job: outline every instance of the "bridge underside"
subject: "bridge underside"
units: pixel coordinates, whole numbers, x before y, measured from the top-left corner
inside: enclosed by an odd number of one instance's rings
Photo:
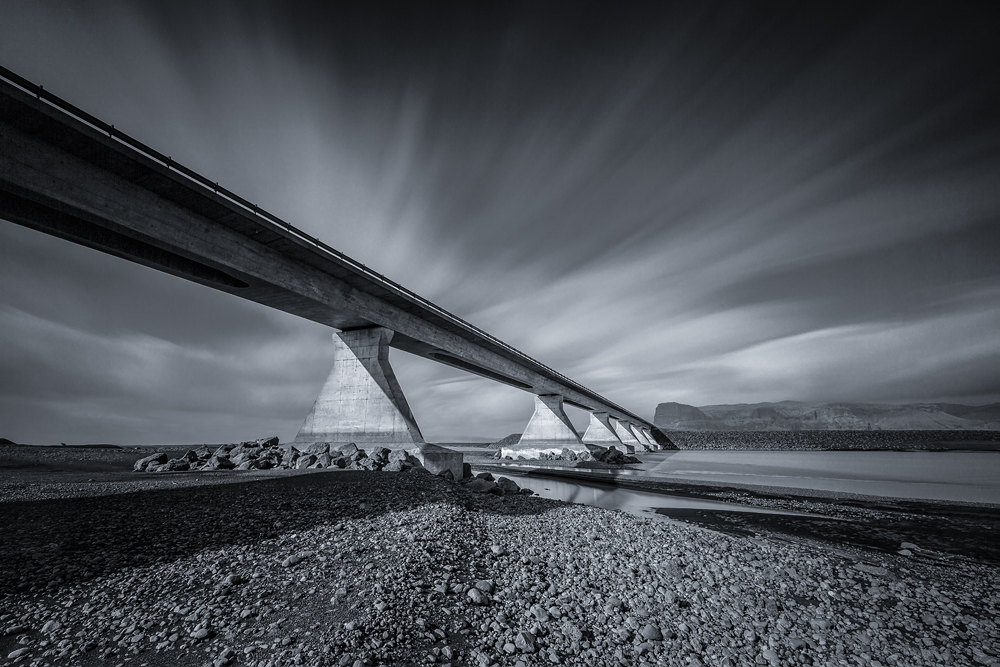
[[[387,360],[389,346],[536,394],[536,410],[523,437],[525,447],[550,442],[580,447],[591,434],[597,443],[642,446],[645,437],[665,446],[670,441],[651,424],[394,283],[96,119],[0,68],[0,218],[338,329],[337,363],[297,439],[417,448],[425,444]],[[588,429],[583,439],[576,434],[562,409],[564,403],[606,416],[602,429]]]

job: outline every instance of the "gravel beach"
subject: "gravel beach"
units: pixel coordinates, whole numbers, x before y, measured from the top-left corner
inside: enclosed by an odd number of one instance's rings
[[[1000,581],[996,565],[965,558],[935,560],[735,534],[534,497],[481,494],[423,472],[311,471],[136,474],[113,470],[77,472],[16,468],[0,455],[0,660],[5,664],[143,666],[176,665],[518,665],[998,665]]]

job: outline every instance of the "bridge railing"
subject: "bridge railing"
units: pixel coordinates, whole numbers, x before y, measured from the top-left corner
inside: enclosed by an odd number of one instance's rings
[[[207,189],[273,226],[319,250],[341,264],[396,292],[413,303],[433,312],[444,319],[486,340],[507,352],[542,369],[561,382],[585,395],[590,395],[627,415],[631,413],[595,394],[581,385],[486,332],[454,315],[403,286],[371,269],[315,237],[309,235],[231,191],[134,138],[50,92],[0,65],[0,78],[42,101],[46,102],[49,106],[105,134],[110,138],[179,174],[196,184]]]

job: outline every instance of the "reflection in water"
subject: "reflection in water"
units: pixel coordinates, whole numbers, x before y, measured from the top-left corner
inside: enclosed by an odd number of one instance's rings
[[[646,516],[655,516],[655,509],[691,509],[779,514],[790,513],[744,506],[715,501],[703,500],[621,488],[615,486],[557,480],[550,478],[513,474],[506,472],[502,475],[509,477],[521,487],[530,489],[541,497],[609,509],[615,509]]]

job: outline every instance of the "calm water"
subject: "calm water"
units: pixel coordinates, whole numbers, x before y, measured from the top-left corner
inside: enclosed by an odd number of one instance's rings
[[[639,470],[587,470],[589,474],[602,474],[668,480],[690,480],[831,491],[909,499],[943,500],[1000,504],[1000,452],[963,452],[749,451],[699,451],[687,450],[642,454]],[[761,511],[756,508],[632,490],[597,483],[559,480],[520,474],[515,466],[504,473],[523,487],[530,488],[541,496],[565,501],[646,514],[655,508],[743,511]]]
[[[641,471],[623,473],[629,475],[823,490],[902,498],[1000,503],[1000,452],[895,452],[803,451],[784,452],[772,451],[689,451],[645,453]]]
[[[659,517],[655,513],[655,509],[690,509],[726,511],[753,512],[771,514],[796,514],[787,512],[775,511],[726,503],[653,493],[588,482],[566,481],[542,477],[525,475],[510,471],[501,474],[510,478],[523,488],[529,488],[542,497],[609,509],[617,509],[636,514]]]

